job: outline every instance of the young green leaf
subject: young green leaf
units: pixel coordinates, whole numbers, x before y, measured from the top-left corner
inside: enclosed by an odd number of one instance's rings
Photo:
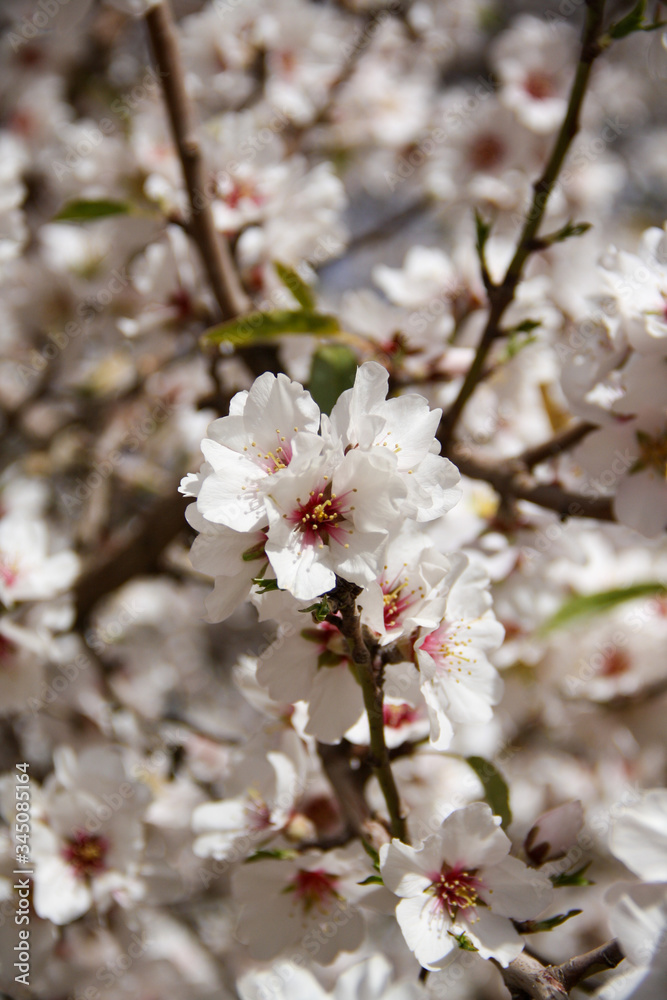
[[[204,333],[201,338],[203,346],[224,343],[237,347],[269,341],[279,336],[301,334],[320,336],[338,333],[340,329],[338,320],[333,316],[302,309],[294,311],[290,310],[278,310],[270,312],[254,312],[211,328]]]
[[[121,214],[129,214],[132,210],[131,203],[104,199],[91,200],[77,199],[67,203],[55,217],[53,221],[68,222],[77,222],[90,221]]]
[[[667,594],[667,589],[663,584],[656,582],[648,582],[633,585],[626,588],[621,588],[585,595],[578,595],[565,602],[561,607],[542,627],[540,631],[544,634],[575,622],[579,619],[607,612],[622,603],[639,598]]]
[[[512,816],[509,801],[509,789],[504,779],[496,767],[491,762],[480,756],[471,756],[464,759],[478,776],[484,788],[484,797],[494,814],[501,817],[501,825],[504,829],[508,827],[512,820]]]
[[[558,914],[550,918],[539,921],[530,920],[515,924],[520,933],[527,934],[539,933],[549,931],[562,924],[568,920],[582,913],[582,909],[573,909],[564,914]]]
[[[586,872],[592,863],[589,861],[580,868],[575,871],[556,874],[549,876],[554,887],[583,886],[595,885],[595,882],[585,877]]]
[[[281,282],[285,285],[302,307],[307,310],[314,310],[316,306],[315,297],[310,287],[298,274],[293,268],[277,261],[273,263],[277,274]]]
[[[322,412],[329,414],[341,393],[347,389],[353,386],[357,369],[357,357],[348,347],[338,344],[328,344],[321,347],[314,353],[308,389]]]

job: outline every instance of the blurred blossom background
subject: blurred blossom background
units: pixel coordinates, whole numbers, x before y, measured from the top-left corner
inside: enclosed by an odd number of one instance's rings
[[[281,697],[276,668],[303,656],[305,617],[269,603],[226,560],[188,555],[202,524],[189,514],[178,482],[201,466],[207,429],[263,372],[282,373],[307,387],[325,413],[367,360],[387,369],[390,394],[418,393],[446,415],[458,402],[543,172],[566,115],[587,7],[584,0],[502,3],[489,0],[170,0],[181,73],[164,71],[148,27],[157,8],[147,0],[5,0],[0,11],[0,958],[0,989],[16,1000],[152,1000],[176,993],[184,1000],[281,997],[485,1000],[510,994],[496,966],[467,951],[448,969],[423,977],[385,898],[366,909],[358,947],[319,965],[316,950],[289,947],[277,958],[249,952],[238,917],[253,851],[352,850],[348,808],[335,781],[337,761],[353,762],[370,816],[382,827],[388,812],[370,766],[364,717],[333,733],[336,695],[315,679],[312,700]],[[576,132],[540,214],[540,227],[464,406],[437,439],[462,474],[461,499],[445,516],[421,525],[430,549],[454,565],[461,551],[480,575],[506,639],[488,655],[504,689],[487,722],[459,724],[445,753],[434,749],[409,693],[386,667],[385,728],[413,842],[418,843],[454,810],[481,799],[512,809],[504,824],[516,856],[555,878],[572,872],[546,916],[580,912],[527,938],[540,961],[560,963],[611,939],[609,886],[646,877],[613,842],[615,823],[666,781],[667,505],[667,36],[659,29],[621,31],[595,61]],[[190,105],[203,185],[189,192],[164,99],[176,77]],[[29,774],[31,868],[29,922],[17,924],[17,774]],[[602,997],[661,997],[659,978],[614,985],[598,975],[591,985]],[[202,252],[204,218],[233,276],[231,309],[210,277],[220,262]],[[17,982],[15,946],[29,926],[30,975]],[[604,24],[620,24],[635,5],[609,0]],[[244,822],[206,810],[233,802]],[[526,839],[539,817],[560,807],[555,819]],[[660,4],[641,9],[646,26],[661,18]],[[329,667],[344,647],[324,644]],[[365,987],[350,971],[367,961]],[[265,826],[242,825],[254,808]]]

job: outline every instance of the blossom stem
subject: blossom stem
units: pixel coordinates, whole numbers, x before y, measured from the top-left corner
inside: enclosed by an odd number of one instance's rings
[[[552,151],[541,177],[535,182],[532,203],[527,213],[514,255],[501,282],[488,287],[490,309],[488,319],[474,358],[456,398],[441,421],[438,436],[445,452],[449,446],[459,419],[470,397],[483,375],[486,359],[493,342],[502,334],[501,321],[514,296],[523,274],[524,265],[531,254],[543,248],[537,236],[548,202],[571,144],[579,128],[579,117],[594,61],[602,51],[598,41],[601,33],[605,0],[587,0],[587,10],[580,57],[569,97],[567,110]]]
[[[238,277],[228,243],[215,229],[209,196],[205,193],[208,187],[206,173],[191,106],[185,87],[183,66],[180,55],[172,14],[167,0],[162,0],[147,11],[146,22],[156,63],[160,76],[172,133],[181,163],[190,202],[189,229],[198,248],[212,289],[224,319],[230,319],[248,310],[249,304]]]
[[[352,588],[341,580],[329,599],[340,613],[341,619],[335,622],[347,641],[357,679],[362,689],[364,704],[369,724],[370,738],[371,765],[382,791],[389,814],[392,835],[405,843],[409,843],[407,828],[391,766],[389,754],[384,735],[383,698],[382,682],[374,668],[372,655],[363,637],[360,618],[356,605],[356,597],[360,588]]]

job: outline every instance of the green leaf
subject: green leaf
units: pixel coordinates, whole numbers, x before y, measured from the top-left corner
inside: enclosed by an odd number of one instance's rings
[[[55,217],[53,221],[69,222],[80,221],[90,221],[121,214],[129,214],[132,210],[131,203],[104,199],[91,200],[77,199],[67,203]]]
[[[288,289],[303,308],[307,310],[314,310],[316,306],[315,297],[310,287],[298,274],[293,268],[277,261],[273,264],[280,280]]]
[[[501,364],[509,362],[523,349],[536,341],[537,337],[530,335],[522,336],[522,333],[517,333],[515,329],[505,331],[508,335],[508,339],[503,352],[499,360]],[[531,323],[536,321],[527,320],[525,323]]]
[[[568,872],[564,872],[559,874],[551,875],[550,878],[554,887],[581,886],[587,886],[596,884],[595,882],[586,878],[585,873],[590,866],[592,862],[589,861],[576,871]]]
[[[362,881],[356,884],[361,885],[375,884],[385,885],[381,876],[376,874],[377,875],[371,875]]]
[[[586,595],[577,595],[565,602],[557,612],[541,627],[540,632],[544,634],[583,618],[607,612],[619,604],[639,598],[667,594],[667,589],[663,584],[656,582],[647,582],[630,586]]]
[[[286,335],[305,334],[318,336],[338,333],[340,329],[337,318],[333,316],[305,310],[278,310],[270,312],[254,312],[211,328],[202,335],[203,346],[222,343],[227,343],[236,347],[246,346]]]
[[[246,550],[242,554],[242,560],[246,562],[253,561],[262,558],[266,558],[265,551],[265,541],[261,541],[260,543]]]
[[[646,10],[646,0],[638,0],[635,6],[626,16],[616,23],[611,25],[608,32],[609,37],[613,39],[620,39],[639,31],[654,31],[664,26],[666,22],[662,21],[658,21],[651,23],[644,23],[644,17]]]
[[[478,255],[482,256],[484,253],[485,245],[490,235],[492,227],[492,222],[484,219],[478,210],[475,209],[474,218],[475,216],[476,240],[476,248]]]
[[[544,242],[551,244],[564,241],[572,237],[576,237],[582,235],[590,229],[592,224],[585,222],[575,224],[570,221],[559,230],[544,237]]]
[[[477,952],[478,950],[468,936],[463,931],[459,934],[453,934],[450,930],[448,932],[457,942],[460,949],[467,951]]]
[[[380,871],[379,858],[379,852],[367,841],[362,838],[361,843],[363,848],[372,861],[376,871]]]
[[[514,924],[521,933],[528,934],[539,933],[549,931],[562,924],[568,920],[582,913],[582,909],[573,909],[564,914],[559,914],[541,921],[526,921]]]
[[[478,776],[484,788],[484,797],[494,814],[501,817],[501,825],[505,830],[512,821],[512,816],[509,801],[509,789],[504,779],[496,767],[491,762],[480,756],[471,756],[464,759]]]
[[[325,621],[329,614],[331,613],[327,598],[323,597],[320,601],[315,603],[304,609],[299,609],[299,613],[310,613],[314,617],[315,621],[320,622]],[[304,629],[301,634],[308,632],[307,638],[311,638],[310,632],[316,637],[316,641],[322,641],[322,633],[316,629]]]
[[[297,857],[297,852],[293,850],[279,849],[262,849],[255,852],[247,858],[245,863],[251,863],[260,860],[267,859],[292,860]],[[288,886],[288,890],[292,888]]]
[[[260,594],[266,593],[267,592],[280,590],[276,579],[266,579],[262,577],[252,578],[252,583],[256,586]]]
[[[509,330],[508,332],[519,333],[530,333],[541,326],[541,321],[538,320],[526,319]]]
[[[314,353],[308,387],[311,394],[322,412],[329,414],[341,393],[347,389],[353,386],[357,369],[357,357],[351,349],[343,345],[337,344],[329,344],[321,347]]]

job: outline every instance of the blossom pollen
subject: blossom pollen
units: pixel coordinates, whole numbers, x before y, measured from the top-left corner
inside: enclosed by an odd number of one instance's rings
[[[448,869],[444,864],[441,872],[432,874],[432,885],[426,890],[435,896],[438,907],[447,913],[453,922],[461,912],[466,920],[475,920],[475,908],[480,902],[478,893],[482,886],[482,882],[477,876],[477,869],[466,871],[459,867]]]
[[[103,837],[89,834],[84,831],[76,831],[73,839],[68,842],[67,846],[63,848],[62,855],[65,859],[75,870],[77,877],[86,878],[99,874],[106,869],[105,857],[109,846],[107,839]]]
[[[330,538],[342,545],[344,532],[351,533],[346,515],[350,509],[345,504],[345,497],[331,493],[331,485],[327,484],[324,488],[311,491],[308,499],[304,503],[297,497],[297,506],[288,518],[303,535],[307,545],[327,544]]]
[[[288,885],[285,891],[294,892],[295,898],[302,902],[305,911],[308,912],[315,906],[326,911],[331,901],[338,898],[336,887],[339,880],[337,876],[328,873],[322,869],[318,869],[311,871],[299,869],[292,883]]]
[[[402,583],[396,577],[392,583],[381,582],[383,593],[383,612],[385,629],[390,630],[399,627],[401,618],[411,605],[415,603],[417,596],[415,590],[405,593],[404,591],[408,581],[407,577]],[[420,592],[419,596],[424,596]]]

